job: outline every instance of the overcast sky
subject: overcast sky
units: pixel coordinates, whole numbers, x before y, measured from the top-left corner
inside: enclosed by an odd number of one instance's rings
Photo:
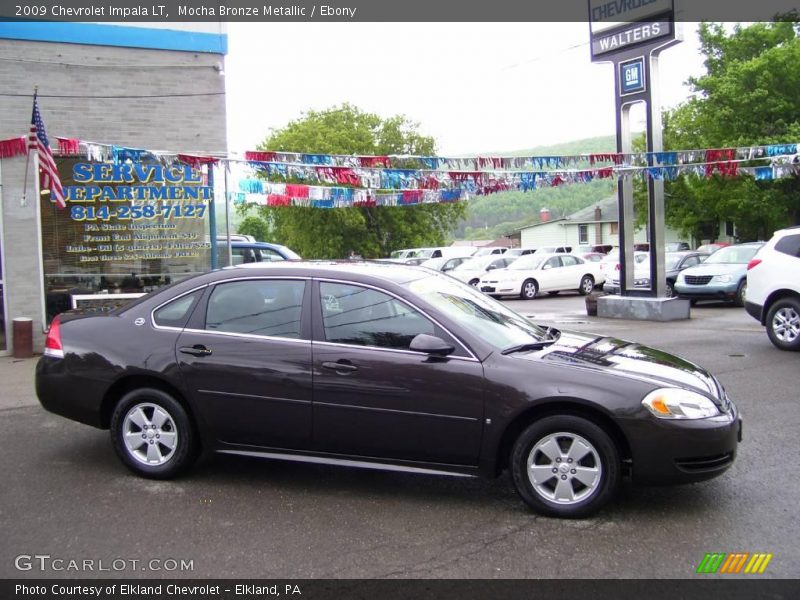
[[[588,42],[588,26],[584,23],[228,23],[229,49],[225,67],[230,151],[253,149],[269,134],[270,128],[280,128],[309,109],[324,109],[346,102],[385,118],[400,113],[419,123],[421,133],[435,137],[440,155],[513,151],[615,132],[612,65],[591,63]],[[687,77],[703,73],[694,24],[684,24],[684,42],[664,51],[661,60],[662,106],[673,106],[688,97]]]

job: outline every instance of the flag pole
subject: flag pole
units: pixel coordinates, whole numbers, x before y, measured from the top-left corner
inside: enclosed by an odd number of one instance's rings
[[[32,149],[30,143],[30,132],[29,130],[27,144],[26,161],[24,181],[23,190],[22,196],[20,202],[21,207],[27,207],[27,191],[29,171],[30,158],[30,154]],[[34,87],[34,100],[38,93],[38,85]]]

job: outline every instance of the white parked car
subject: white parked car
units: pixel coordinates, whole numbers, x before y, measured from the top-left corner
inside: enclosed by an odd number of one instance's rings
[[[482,275],[490,271],[504,268],[516,261],[519,257],[505,257],[502,255],[489,255],[487,256],[474,257],[464,262],[451,271],[448,271],[448,274],[474,286],[477,286]]]
[[[778,349],[800,351],[800,227],[793,227],[775,232],[769,242],[760,248],[747,267],[747,282],[744,305],[747,312],[765,326],[770,340]]]
[[[604,280],[597,263],[589,262],[570,254],[541,254],[537,252],[520,258],[507,268],[490,272],[481,277],[478,288],[493,296],[517,295],[524,299],[532,299],[542,292],[555,294],[561,291],[578,291],[583,295],[590,294],[596,285],[601,285]]]

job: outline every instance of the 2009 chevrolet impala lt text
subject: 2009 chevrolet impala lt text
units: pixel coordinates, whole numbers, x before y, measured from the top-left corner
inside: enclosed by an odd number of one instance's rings
[[[36,375],[37,395],[47,410],[96,427],[110,429],[113,446],[123,463],[141,476],[164,479],[179,475],[204,451],[425,473],[496,476],[507,468],[522,499],[540,514],[577,518],[592,514],[612,498],[623,476],[653,484],[696,482],[720,475],[733,463],[741,436],[740,416],[717,379],[699,366],[665,352],[620,340],[538,326],[468,285],[426,268],[381,263],[288,262],[264,266],[258,263],[207,273],[161,289],[107,314],[63,314],[52,322]]]

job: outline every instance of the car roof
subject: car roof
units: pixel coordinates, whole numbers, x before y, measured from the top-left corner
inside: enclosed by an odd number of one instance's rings
[[[414,265],[399,263],[376,261],[342,260],[296,260],[292,261],[280,261],[264,263],[247,263],[224,269],[229,275],[232,270],[248,271],[247,275],[273,275],[277,272],[283,272],[290,271],[294,275],[326,277],[345,276],[363,276],[392,281],[396,283],[403,283],[431,276],[431,270]]]

